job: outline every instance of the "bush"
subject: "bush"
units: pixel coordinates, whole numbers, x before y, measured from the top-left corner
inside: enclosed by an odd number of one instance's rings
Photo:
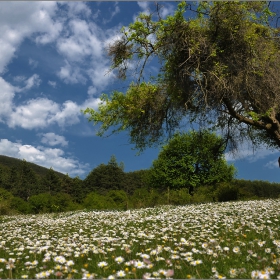
[[[30,204],[19,197],[13,197],[10,201],[10,207],[18,212],[22,214],[30,214],[32,211]]]
[[[107,202],[108,199],[108,201],[113,200],[116,207],[116,209],[121,210],[127,210],[128,208],[128,198],[126,192],[122,190],[111,190],[106,194],[105,198]]]
[[[84,200],[83,206],[88,209],[95,209],[99,210],[112,209],[116,209],[117,207],[115,203],[112,198],[108,197],[106,197],[95,192],[92,192],[88,194]]]
[[[37,214],[40,213],[46,213],[53,212],[53,210],[54,210],[52,206],[53,204],[53,197],[48,193],[44,193],[36,195],[30,197],[28,201],[30,205],[32,212]]]
[[[215,194],[215,186],[201,186],[196,189],[192,197],[191,198],[191,202],[194,203],[201,203],[210,202],[214,202],[217,200]]]
[[[238,200],[238,189],[234,186],[232,186],[227,183],[223,183],[219,184],[215,192],[215,196],[218,202],[220,202],[233,201]]]
[[[189,193],[189,189],[187,188],[182,188],[180,189],[170,190],[169,197],[169,203],[175,205],[184,205],[190,202],[191,198],[191,195]]]

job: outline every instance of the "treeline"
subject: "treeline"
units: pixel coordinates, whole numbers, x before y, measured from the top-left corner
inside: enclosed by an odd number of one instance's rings
[[[234,180],[207,186],[201,186],[195,189],[191,195],[188,188],[171,189],[160,186],[150,185],[150,170],[142,170],[131,172],[124,172],[124,165],[118,162],[113,155],[107,164],[101,164],[92,170],[83,181],[78,177],[72,178],[67,175],[60,174],[51,168],[39,173],[35,172],[32,165],[24,160],[17,166],[8,166],[4,164],[0,164],[0,214],[9,214],[20,213],[24,214],[68,211],[82,209],[114,209],[121,210],[145,207],[153,207],[159,205],[167,204],[182,205],[190,203],[197,203],[221,201],[275,198],[280,197],[280,184],[263,181]]]

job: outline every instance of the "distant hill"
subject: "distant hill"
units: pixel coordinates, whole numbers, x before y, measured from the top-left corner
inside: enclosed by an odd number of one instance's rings
[[[2,155],[0,155],[0,166],[2,166],[5,168],[14,168],[19,169],[23,160],[19,159]],[[38,165],[30,162],[28,162],[29,166],[33,169],[36,174],[41,177],[45,176],[49,169]],[[64,174],[56,171],[55,171],[56,174],[61,178],[67,175]]]

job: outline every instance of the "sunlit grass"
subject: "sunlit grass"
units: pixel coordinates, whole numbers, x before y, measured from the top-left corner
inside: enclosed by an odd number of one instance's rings
[[[173,207],[169,206],[121,212],[114,211],[108,212],[95,211],[87,212],[82,211],[57,214],[6,216],[0,217],[0,278],[107,278],[111,279],[142,278],[241,278],[280,278],[280,239],[279,235],[280,225],[279,219],[280,199],[259,201],[216,203]]]

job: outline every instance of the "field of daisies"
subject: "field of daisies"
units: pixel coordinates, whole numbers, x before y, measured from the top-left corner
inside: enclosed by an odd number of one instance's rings
[[[266,279],[271,278],[280,279],[280,199],[258,201],[214,203],[182,206],[180,207],[170,206],[118,212],[86,211],[69,212],[57,214],[6,216],[0,216],[0,278],[10,278],[91,279],[95,278],[116,279],[160,279],[205,278]]]

